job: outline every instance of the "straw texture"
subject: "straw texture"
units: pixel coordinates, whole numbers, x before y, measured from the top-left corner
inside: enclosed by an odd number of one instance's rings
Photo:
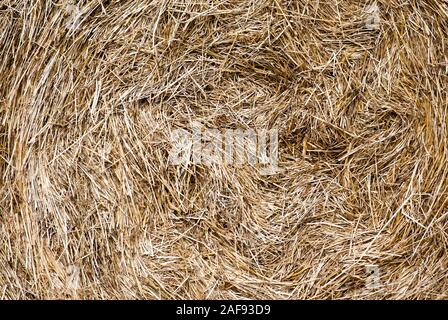
[[[448,8],[446,0],[376,0],[227,0],[89,1],[1,0],[0,11],[0,297],[6,299],[249,299],[448,299],[448,233]],[[208,128],[277,128],[279,141],[279,172],[262,176],[252,166],[202,165],[174,166],[168,160],[171,132],[177,128],[189,128],[190,121],[198,121]]]

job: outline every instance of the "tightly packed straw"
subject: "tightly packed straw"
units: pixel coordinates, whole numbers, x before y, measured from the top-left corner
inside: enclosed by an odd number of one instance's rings
[[[197,299],[321,299],[448,299],[448,236],[448,5],[443,0],[220,0],[88,1],[0,0],[0,297],[8,299],[90,298]],[[174,165],[168,162],[172,131],[179,127],[188,130],[192,120],[214,129],[278,129],[278,171],[262,176],[253,165],[196,164]]]

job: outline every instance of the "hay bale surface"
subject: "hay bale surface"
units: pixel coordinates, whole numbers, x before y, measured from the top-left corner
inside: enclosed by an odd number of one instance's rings
[[[0,8],[0,297],[8,299],[91,298],[198,299],[324,299],[413,299],[448,299],[448,138],[448,9],[446,1],[350,0],[228,0],[88,1],[2,0]],[[188,128],[190,121],[199,121],[209,128],[273,128],[279,131],[279,173],[262,177],[252,166],[201,165],[176,166],[169,164],[170,134],[176,128]]]

